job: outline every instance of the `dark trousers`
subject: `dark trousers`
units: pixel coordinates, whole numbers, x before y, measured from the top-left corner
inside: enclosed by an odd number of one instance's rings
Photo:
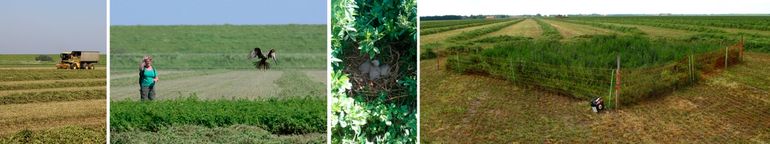
[[[141,88],[140,87],[141,100],[143,101],[150,100],[154,100],[155,96],[154,84],[150,86],[140,86]]]

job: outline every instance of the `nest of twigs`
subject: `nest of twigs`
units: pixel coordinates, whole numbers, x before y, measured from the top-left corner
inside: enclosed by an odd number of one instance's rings
[[[388,97],[388,100],[394,100],[403,97],[407,97],[408,93],[403,85],[399,85],[397,81],[407,74],[401,69],[405,69],[400,61],[401,57],[407,51],[400,51],[390,48],[386,48],[376,57],[387,56],[388,58],[381,58],[381,64],[387,64],[391,66],[388,75],[375,80],[369,78],[368,74],[359,71],[358,67],[369,60],[369,56],[361,53],[359,49],[346,49],[344,52],[344,63],[345,67],[343,72],[349,74],[350,82],[352,83],[352,87],[348,94],[357,95],[363,95],[368,100],[376,99],[381,93],[385,93]]]

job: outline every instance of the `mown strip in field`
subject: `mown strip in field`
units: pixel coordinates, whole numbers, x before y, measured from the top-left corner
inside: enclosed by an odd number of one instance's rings
[[[550,24],[559,31],[560,34],[565,38],[571,38],[586,35],[612,34],[616,32],[613,31],[601,28],[594,27],[583,25],[564,22],[553,20],[543,19],[543,21]]]
[[[555,40],[562,39],[563,37],[557,29],[550,24],[545,22],[541,19],[535,19],[535,20],[543,31],[542,34],[542,35],[544,39],[548,39]]]
[[[422,21],[420,25],[420,29],[429,29],[433,28],[446,27],[460,25],[464,25],[473,23],[477,23],[486,21],[488,20],[482,19],[468,19],[464,20],[440,20],[426,21]]]
[[[115,101],[111,102],[111,131],[116,132],[122,132],[134,130],[153,131],[157,131],[169,126],[182,125],[197,125],[209,127],[226,127],[232,125],[241,124],[258,126],[274,134],[295,134],[318,133],[325,132],[326,128],[326,104],[325,100],[313,97],[302,98],[284,99],[246,100],[215,100],[205,101],[192,97],[191,98],[172,100],[163,100],[147,102],[135,101]]]
[[[106,70],[78,70],[56,69],[2,69],[0,72],[0,82],[5,81],[19,81],[42,80],[81,79],[85,79],[106,78]]]
[[[486,35],[484,36],[488,37],[501,36],[505,35],[510,36],[520,36],[533,38],[537,38],[541,36],[542,35],[542,31],[540,27],[538,26],[537,22],[532,19],[526,19],[523,21],[518,23],[500,30]]]
[[[458,29],[465,28],[469,27],[480,26],[497,23],[505,21],[506,20],[488,20],[479,22],[464,24],[460,25],[456,25],[444,27],[430,28],[421,29],[420,31],[420,35],[426,35],[444,32]]]
[[[64,80],[48,81],[44,80],[40,82],[31,81],[28,83],[12,83],[0,82],[0,91],[13,90],[35,89],[44,88],[50,88],[73,87],[81,87],[102,86],[106,86],[106,79],[84,79],[89,81],[81,81],[77,80],[69,81]]]
[[[520,22],[524,20],[522,19],[518,19],[516,20],[512,20],[508,22],[500,23],[479,29],[478,29],[471,31],[463,32],[460,34],[449,38],[449,40],[454,41],[464,41],[479,37],[480,36],[493,32],[497,31],[504,28]]]
[[[63,101],[74,101],[78,100],[99,99],[106,99],[106,87],[102,86],[103,87],[95,87],[100,89],[90,90],[61,91],[34,92],[26,93],[19,93],[1,96],[0,97],[0,104],[13,104],[36,103],[42,102]]]
[[[643,32],[639,29],[635,27],[630,27],[614,25],[602,23],[592,22],[585,21],[565,20],[558,20],[560,21],[572,23],[577,24],[588,25],[600,28],[608,29],[629,34],[636,35],[644,35],[647,34]]]

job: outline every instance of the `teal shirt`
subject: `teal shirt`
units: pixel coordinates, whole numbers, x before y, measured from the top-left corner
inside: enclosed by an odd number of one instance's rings
[[[143,75],[144,76],[140,78],[140,85],[144,87],[152,86],[155,84],[154,80],[157,76],[156,70],[154,68],[152,69],[145,69]]]

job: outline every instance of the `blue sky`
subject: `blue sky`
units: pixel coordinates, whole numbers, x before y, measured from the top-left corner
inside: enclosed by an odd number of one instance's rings
[[[78,50],[93,50],[106,52],[107,41],[106,40],[106,1],[102,0],[76,0],[72,1],[56,0],[2,0],[0,3],[0,54],[31,54],[58,53],[63,51]]]
[[[222,24],[325,24],[327,20],[326,15],[327,5],[325,0],[112,0],[110,3],[110,17],[111,25],[199,25]]]

